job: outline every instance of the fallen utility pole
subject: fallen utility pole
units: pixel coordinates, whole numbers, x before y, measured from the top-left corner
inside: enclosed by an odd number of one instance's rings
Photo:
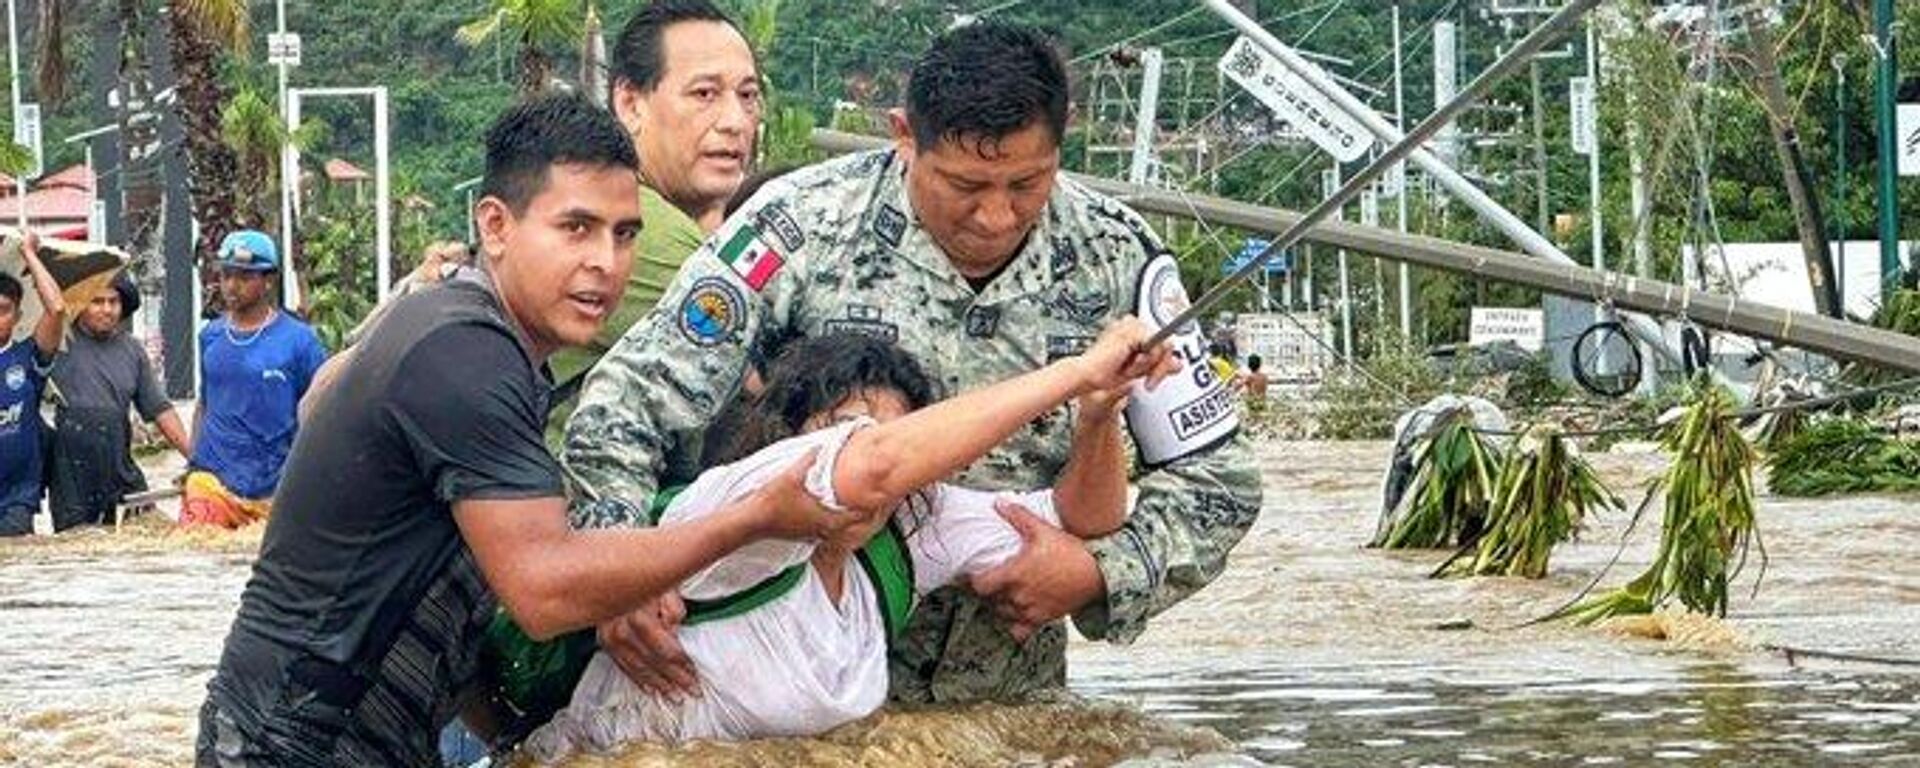
[[[1751,65],[1755,73],[1759,92],[1771,131],[1776,155],[1782,166],[1783,180],[1794,212],[1813,297],[1818,311],[1825,316],[1838,318],[1844,316],[1844,298],[1840,294],[1818,197],[1814,194],[1815,180],[1802,152],[1800,137],[1793,121],[1793,111],[1783,85],[1766,11],[1762,6],[1753,6],[1747,13]]]
[[[1309,230],[1304,239],[1331,247],[1348,249],[1389,260],[1471,277],[1502,281],[1569,298],[1598,302],[1652,315],[1685,317],[1702,326],[1799,348],[1836,358],[1920,373],[1920,339],[1876,328],[1618,273],[1549,262],[1518,253],[1330,220]],[[1109,179],[1069,173],[1075,181],[1124,201],[1141,212],[1171,216],[1272,235],[1286,231],[1304,218],[1301,213],[1219,198],[1134,185]],[[886,148],[890,141],[835,131],[815,130],[812,144],[832,154]]]
[[[1443,103],[1406,135],[1399,138],[1331,195],[1305,212],[1301,220],[1277,236],[1259,254],[1197,299],[1148,338],[1147,344],[1160,343],[1223,299],[1234,286],[1264,268],[1265,263],[1294,246],[1314,226],[1337,212],[1349,201],[1355,199],[1398,162],[1417,151],[1427,141],[1456,120],[1460,114],[1486,97],[1495,85],[1578,22],[1584,14],[1597,7],[1601,0],[1571,0],[1483,71],[1458,95]],[[1386,126],[1376,113],[1373,117]],[[1225,10],[1237,13],[1230,5]]]
[[[1403,133],[1357,98],[1343,89],[1329,77],[1226,0],[1201,0],[1206,6],[1256,44],[1273,55],[1294,74],[1322,93],[1337,108],[1353,117],[1387,145],[1398,144],[1404,137]],[[1526,253],[1561,264],[1576,264],[1571,257],[1489,196],[1440,158],[1424,149],[1417,149],[1408,155],[1408,160],[1422,169],[1442,188],[1469,207],[1484,221],[1498,229]],[[1628,315],[1621,318],[1628,331],[1667,361],[1677,366],[1683,363],[1677,346],[1665,339],[1659,327],[1648,318]],[[1562,8],[1580,6],[1576,14],[1592,9],[1592,3],[1577,3]]]

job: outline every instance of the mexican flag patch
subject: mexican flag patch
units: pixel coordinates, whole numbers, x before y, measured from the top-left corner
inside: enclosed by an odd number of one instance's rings
[[[760,291],[784,265],[783,256],[770,245],[753,225],[742,225],[728,238],[719,253],[719,257],[754,291]]]

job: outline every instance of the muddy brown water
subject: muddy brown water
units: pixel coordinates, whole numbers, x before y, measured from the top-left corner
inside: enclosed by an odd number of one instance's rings
[[[1616,555],[1625,515],[1596,520],[1583,540],[1557,550],[1549,579],[1426,580],[1443,553],[1386,553],[1360,549],[1373,532],[1385,444],[1319,442],[1264,445],[1266,509],[1218,582],[1163,616],[1131,647],[1077,641],[1071,651],[1070,696],[1046,703],[890,712],[818,738],[669,749],[645,747],[579,761],[580,765],[1046,765],[1275,764],[1312,766],[1539,765],[1920,765],[1920,667],[1792,658],[1768,646],[1800,647],[1897,660],[1920,657],[1920,499],[1870,497],[1808,501],[1762,498],[1759,520],[1771,560],[1756,598],[1749,569],[1726,622],[1668,616],[1600,628],[1510,627],[1561,605]],[[153,766],[190,764],[197,711],[259,535],[176,534],[149,519],[123,530],[0,543],[0,765]],[[1624,496],[1663,465],[1657,454],[1609,454],[1595,462]],[[1649,560],[1656,535],[1650,522],[1634,533],[1605,583],[1625,581]]]

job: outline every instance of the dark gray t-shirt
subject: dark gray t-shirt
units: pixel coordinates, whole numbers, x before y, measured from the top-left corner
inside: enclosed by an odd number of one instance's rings
[[[331,387],[318,393],[291,449],[253,575],[243,596],[210,694],[252,739],[317,718],[332,723],[305,738],[353,763],[412,764],[430,758],[437,730],[451,715],[451,696],[472,670],[473,651],[494,604],[453,519],[452,504],[463,500],[556,497],[563,495],[559,466],[541,441],[550,380],[527,354],[485,283],[462,280],[400,299],[355,349]],[[345,715],[324,717],[284,704],[308,689]]]
[[[111,409],[124,412],[131,404],[145,421],[151,422],[172,406],[158,383],[151,364],[140,344],[129,334],[119,331],[103,340],[77,328],[67,335],[67,349],[57,357],[50,378],[60,394],[62,407]]]

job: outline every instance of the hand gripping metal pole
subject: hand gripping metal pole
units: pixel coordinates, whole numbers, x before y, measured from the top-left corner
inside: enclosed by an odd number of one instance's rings
[[[1338,211],[1367,188],[1379,177],[1412,154],[1460,114],[1484,97],[1500,82],[1580,21],[1583,16],[1598,6],[1602,0],[1573,0],[1528,35],[1459,93],[1351,178],[1331,196],[1306,212],[1300,220],[1274,240],[1254,258],[1210,290],[1155,333],[1147,342],[1148,346],[1160,343],[1224,298],[1238,284],[1262,270],[1267,262],[1298,243],[1308,231]]]

